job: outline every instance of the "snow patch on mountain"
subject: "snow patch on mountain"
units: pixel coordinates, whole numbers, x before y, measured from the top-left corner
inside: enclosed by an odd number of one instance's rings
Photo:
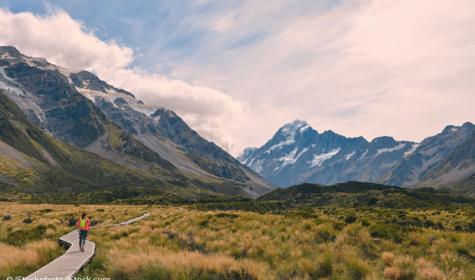
[[[412,145],[411,148],[404,153],[403,157],[406,158],[413,154],[420,145],[419,143],[416,143]]]
[[[282,162],[282,164],[279,169],[280,169],[288,165],[290,165],[295,164],[302,154],[303,154],[308,151],[309,148],[305,148],[303,149],[298,153],[297,154],[298,148],[295,148],[295,149],[285,156],[282,157],[278,160]]]
[[[304,132],[310,128],[310,124],[309,126],[308,124],[304,126],[299,129],[299,133],[303,133]]]
[[[402,149],[407,145],[403,143],[401,143],[393,147],[387,148],[378,149],[376,153],[376,155],[379,155],[383,153],[388,153],[396,151]]]
[[[309,163],[311,168],[315,167],[316,166],[320,167],[326,160],[330,159],[336,155],[340,152],[341,148],[336,148],[338,149],[333,149],[330,151],[326,153],[316,154],[311,161],[307,162]]]
[[[22,86],[16,81],[8,76],[5,72],[4,68],[0,66],[0,88],[5,90],[6,94],[13,100],[15,101],[22,110],[27,111],[35,115],[36,119],[37,119],[43,128],[47,127],[47,119],[45,113],[37,104],[34,97],[28,92],[24,90]]]
[[[347,161],[351,159],[355,154],[357,152],[354,151],[344,156],[345,160],[347,160]]]
[[[360,156],[360,159],[363,159],[369,151],[369,149],[366,149],[364,153]]]
[[[289,138],[285,140],[272,146],[264,152],[268,154],[277,149],[279,149],[285,146],[291,145],[295,143],[295,141],[293,138]]]
[[[150,117],[155,112],[157,108],[153,107],[147,106],[139,101],[138,101],[133,97],[127,95],[117,91],[114,89],[107,89],[106,92],[79,87],[75,87],[79,92],[96,104],[98,100],[101,100],[109,103],[116,108],[120,109],[121,106],[118,106],[116,100],[123,100],[127,103],[123,105],[129,106],[136,111],[141,113]],[[153,118],[158,122],[159,118]],[[87,81],[84,82],[87,83]]]

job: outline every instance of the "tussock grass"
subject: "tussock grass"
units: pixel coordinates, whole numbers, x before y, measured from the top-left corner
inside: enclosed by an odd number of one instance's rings
[[[12,275],[23,275],[28,273],[32,269],[47,263],[51,258],[56,256],[61,251],[56,242],[44,239],[45,240],[35,241],[27,244],[27,245],[19,247],[2,243],[0,243],[0,278],[2,279]]]
[[[153,278],[154,279],[265,279],[268,269],[266,265],[258,262],[247,260],[237,260],[231,257],[223,255],[207,255],[197,252],[184,251],[176,252],[171,251],[165,248],[155,248],[152,250],[148,249],[142,249],[138,251],[125,253],[121,250],[113,249],[108,253],[108,262],[112,263],[111,271],[114,279],[118,278],[133,279]]]
[[[111,277],[115,279],[403,279],[426,280],[453,279],[475,279],[475,233],[468,230],[475,210],[469,208],[404,210],[375,208],[348,209],[338,208],[309,208],[283,211],[278,214],[233,210],[226,211],[208,210],[198,210],[192,207],[108,205],[73,206],[69,205],[22,205],[0,204],[0,215],[11,215],[11,219],[0,222],[0,242],[10,250],[29,248],[34,252],[51,252],[50,249],[32,249],[31,245],[40,242],[55,242],[57,237],[70,230],[69,219],[77,217],[83,210],[91,215],[95,221],[101,221],[89,236],[97,245],[97,252],[94,259],[80,275],[93,277]],[[43,232],[33,238],[26,238],[22,244],[6,244],[9,234],[17,230]],[[119,222],[140,215],[147,210],[152,215],[141,222],[124,227],[106,227],[105,225]],[[54,256],[55,250],[50,254],[40,254],[38,262],[28,261],[28,268],[23,269],[25,275]],[[21,223],[27,217],[34,219],[30,225]],[[6,262],[5,267],[16,269],[14,263]]]

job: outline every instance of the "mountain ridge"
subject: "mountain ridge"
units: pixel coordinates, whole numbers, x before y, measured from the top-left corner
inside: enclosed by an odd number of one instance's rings
[[[398,141],[390,136],[377,137],[370,141],[362,137],[346,137],[329,130],[320,133],[313,129],[306,121],[296,120],[282,126],[263,146],[245,149],[238,158],[242,162],[250,167],[277,186],[285,186],[303,183],[314,183],[329,185],[351,181],[361,181],[402,186],[434,186],[438,187],[453,186],[453,182],[466,179],[475,172],[473,149],[475,127],[472,123],[467,122],[460,126],[447,125],[441,133],[425,139],[420,143],[408,141]],[[427,150],[437,148],[441,151],[431,158],[440,164],[427,163],[429,156],[422,156],[429,153]],[[453,165],[456,159],[463,161],[465,173],[461,174],[460,168]],[[444,168],[442,164],[443,160],[447,161]],[[435,173],[437,168],[440,174]]]
[[[55,138],[125,167],[147,172],[163,172],[158,170],[179,174],[197,186],[217,192],[238,194],[235,190],[240,189],[241,194],[254,197],[271,189],[271,185],[250,169],[239,162],[215,144],[206,140],[188,126],[177,114],[166,108],[149,106],[140,101],[129,91],[117,88],[105,82],[89,71],[72,72],[67,69],[53,65],[44,59],[25,56],[12,46],[0,47],[0,88],[5,90],[2,93],[18,105],[31,123]]]

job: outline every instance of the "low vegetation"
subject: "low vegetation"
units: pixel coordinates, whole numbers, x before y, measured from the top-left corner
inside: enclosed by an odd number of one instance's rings
[[[418,209],[327,207],[314,208],[308,207],[290,208],[279,211],[201,210],[194,206],[162,206],[94,205],[81,206],[65,205],[30,205],[1,203],[0,240],[0,279],[10,275],[26,275],[63,253],[57,242],[57,238],[70,230],[75,218],[83,211],[89,213],[97,226],[89,237],[97,243],[97,252],[92,262],[81,272],[81,276],[108,277],[115,279],[425,279],[473,279],[475,275],[475,211],[473,207]],[[150,217],[138,223],[123,227],[110,227],[104,226],[140,215],[146,211],[151,213]],[[24,219],[30,219],[32,223],[24,223]]]

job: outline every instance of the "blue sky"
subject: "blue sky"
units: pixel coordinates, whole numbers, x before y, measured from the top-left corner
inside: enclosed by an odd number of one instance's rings
[[[27,54],[43,56],[54,62],[74,69],[81,68],[92,70],[111,83],[128,88],[153,106],[166,106],[177,111],[193,128],[235,154],[247,146],[261,145],[284,123],[297,118],[306,120],[319,131],[330,129],[349,136],[364,136],[370,139],[382,135],[392,135],[399,139],[417,140],[440,131],[446,124],[460,124],[466,121],[474,121],[475,83],[472,78],[475,68],[475,7],[472,0],[439,1],[421,0],[326,0],[224,1],[210,0],[146,1],[46,1],[9,0],[0,2],[4,15],[0,22],[0,40],[2,44],[14,44]],[[38,37],[23,38],[20,33],[28,33]],[[74,43],[66,43],[69,33]],[[51,29],[61,35],[54,38]]]

